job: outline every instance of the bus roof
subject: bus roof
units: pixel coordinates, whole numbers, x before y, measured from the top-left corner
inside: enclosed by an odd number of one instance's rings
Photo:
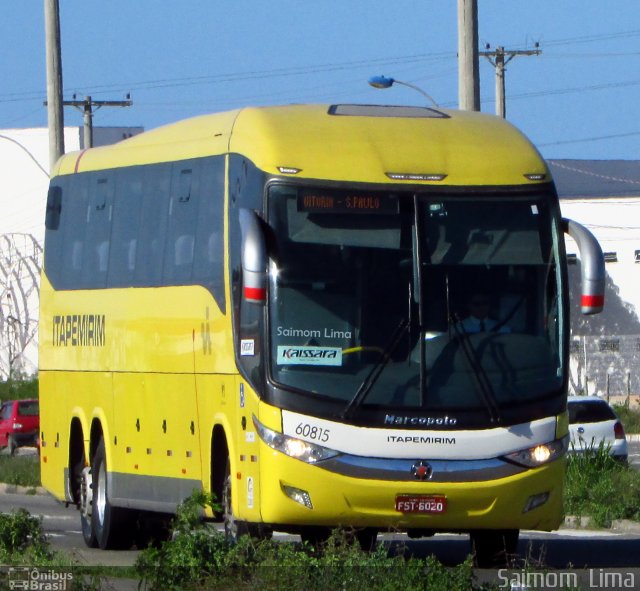
[[[463,186],[489,186],[533,184],[550,180],[550,174],[543,159],[526,137],[508,122],[494,116],[474,112],[418,107],[403,107],[364,105],[291,105],[268,107],[255,107],[192,118],[152,130],[115,144],[66,155],[56,165],[56,174],[63,174],[193,158],[226,153],[241,153],[266,173],[277,175],[287,174],[303,178],[376,183],[407,182],[413,184]]]

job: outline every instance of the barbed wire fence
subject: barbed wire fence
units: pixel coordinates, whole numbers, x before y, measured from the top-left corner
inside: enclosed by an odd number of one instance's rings
[[[39,284],[43,250],[41,246],[33,235],[24,233],[0,234],[0,378],[4,380],[16,379],[37,373]]]

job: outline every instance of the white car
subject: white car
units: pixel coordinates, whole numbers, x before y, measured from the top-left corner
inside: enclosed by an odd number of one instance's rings
[[[569,428],[571,438],[569,453],[579,453],[591,448],[598,449],[601,445],[609,449],[610,455],[625,462],[628,456],[627,443],[623,426],[615,412],[605,400],[595,396],[570,396],[568,400]]]

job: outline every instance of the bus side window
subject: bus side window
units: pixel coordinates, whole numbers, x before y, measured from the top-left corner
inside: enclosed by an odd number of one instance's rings
[[[168,204],[170,188],[171,168],[169,164],[160,164],[147,167],[144,173],[142,204],[137,237],[135,273],[133,284],[137,286],[156,286],[161,284],[162,278],[164,243],[166,234],[168,214]]]
[[[107,283],[109,287],[124,287],[134,285],[138,236],[141,225],[141,216],[143,193],[143,181],[139,169],[124,169],[117,172],[116,181],[116,193],[114,201],[111,240],[108,268],[108,279]]]
[[[201,166],[199,182],[198,210],[195,225],[195,236],[192,278],[193,283],[205,286],[212,294],[221,310],[225,311],[224,272],[224,232],[223,228],[224,196],[224,157],[217,156],[204,159]]]
[[[100,274],[106,273],[108,267],[109,245],[110,244],[108,240],[104,240],[98,244],[96,248],[97,260],[97,269]]]
[[[182,268],[190,273],[190,266],[193,261],[194,247],[194,237],[190,234],[185,234],[180,236],[175,240],[174,249],[174,266],[178,268]]]
[[[164,258],[163,283],[169,285],[182,285],[191,283],[194,252],[194,238],[193,233],[197,223],[199,192],[199,178],[201,165],[201,161],[188,161],[175,164],[172,171],[171,191],[169,205],[168,235]]]
[[[106,171],[98,173],[91,173],[88,205],[87,210],[85,241],[87,256],[83,258],[82,287],[89,288],[104,288],[107,284],[107,274],[113,207],[113,201],[115,185],[115,176],[113,172]]]
[[[78,274],[82,271],[83,250],[84,241],[76,240],[75,239],[70,250],[71,254],[71,269]]]
[[[133,238],[128,240],[126,244],[126,268],[129,273],[132,273],[135,269],[136,252],[137,244],[137,238]]]
[[[87,212],[89,197],[89,173],[72,176],[68,181],[68,187],[63,200],[59,233],[61,252],[57,274],[59,281],[59,289],[79,289],[82,285],[82,276],[86,234],[85,232]]]
[[[62,255],[62,243],[64,235],[64,221],[68,215],[66,203],[70,194],[68,190],[68,178],[60,177],[53,180],[52,185],[49,190],[47,205],[46,224],[46,238],[47,248],[44,254],[44,265],[47,275],[54,286],[58,287],[62,263],[61,259]]]

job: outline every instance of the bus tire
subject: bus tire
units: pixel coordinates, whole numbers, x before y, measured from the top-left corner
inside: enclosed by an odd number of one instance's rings
[[[102,550],[130,547],[134,540],[127,536],[128,513],[126,509],[112,506],[109,501],[107,493],[108,476],[104,441],[101,437],[92,462],[92,493],[93,499],[91,517],[91,525],[92,533],[95,537],[98,545]]]
[[[81,528],[83,537],[85,544],[88,548],[98,548],[98,542],[92,526],[91,519],[86,517],[84,514],[81,514]]]
[[[474,564],[479,568],[492,568],[509,567],[517,550],[519,531],[518,529],[507,529],[505,530],[478,530],[470,532],[471,542],[471,550],[474,557]]]
[[[299,533],[302,543],[310,546],[316,550],[320,550],[325,545],[331,534],[331,530],[329,527],[315,526],[306,526],[301,529]]]
[[[256,539],[271,539],[273,531],[269,526],[259,523],[253,523],[237,520],[233,512],[232,499],[232,492],[233,480],[231,474],[230,459],[227,457],[224,483],[222,495],[222,519],[224,526],[225,537],[229,540],[234,542],[243,536],[249,536]]]
[[[224,532],[226,538],[232,541],[237,541],[239,537],[249,534],[245,523],[237,520],[233,512],[232,493],[233,480],[231,474],[230,458],[227,458],[222,498]]]
[[[363,528],[356,531],[355,537],[363,552],[372,552],[376,549],[377,541],[378,530],[374,528]]]
[[[91,471],[84,468],[81,464],[75,467],[79,472],[79,503],[81,528],[84,541],[87,547],[92,548],[98,548],[98,543],[92,523],[92,486]]]

